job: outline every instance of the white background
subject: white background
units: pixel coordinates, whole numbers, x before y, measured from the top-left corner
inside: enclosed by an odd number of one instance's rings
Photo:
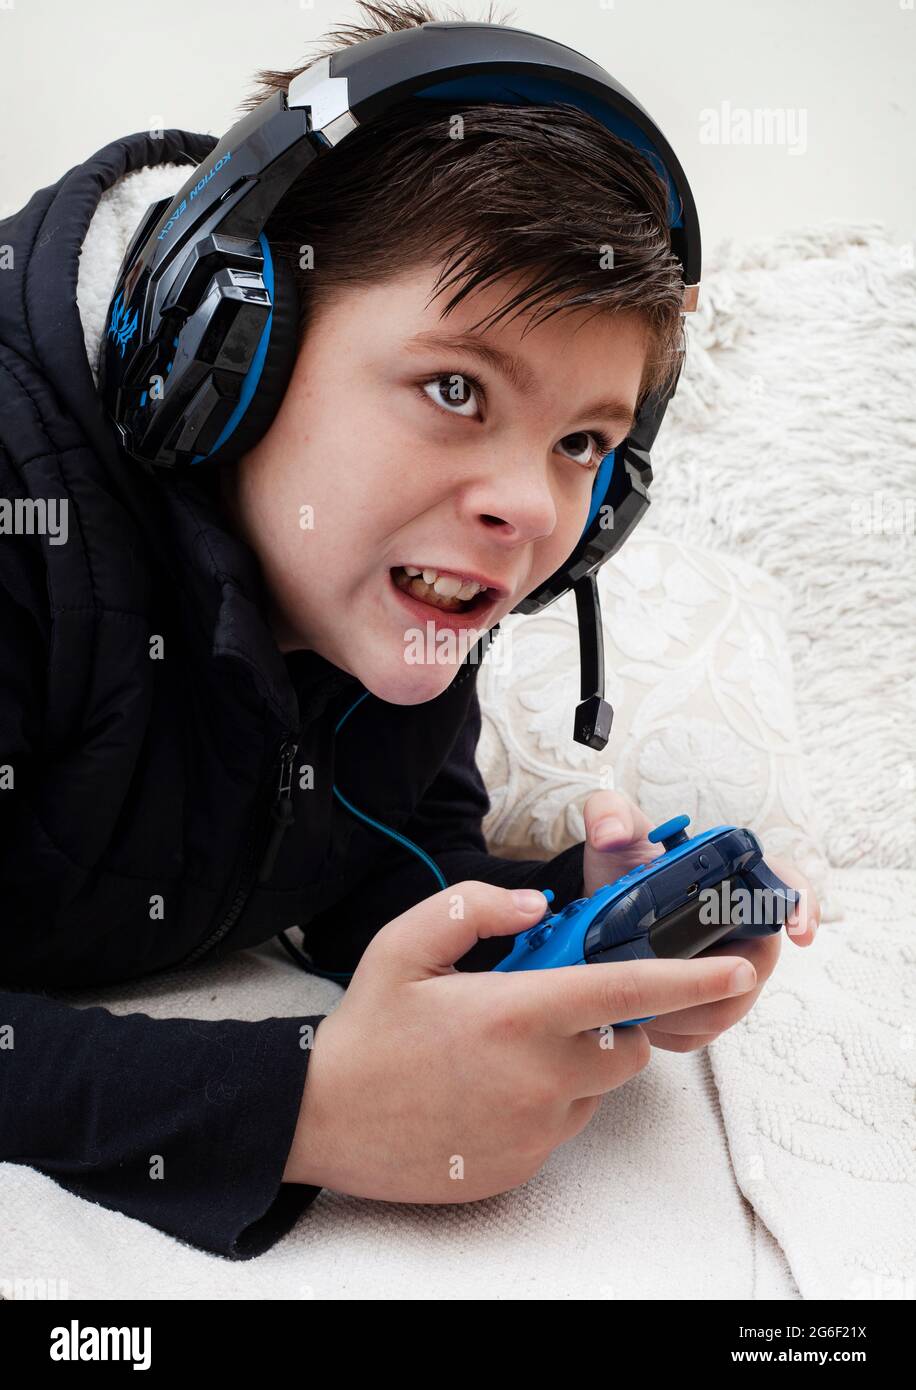
[[[746,238],[837,218],[846,221],[880,219],[899,243],[913,241],[916,174],[913,139],[916,74],[916,11],[909,0],[768,0],[506,0],[496,5],[494,18],[562,41],[599,62],[639,100],[665,133],[683,165],[696,198],[706,252],[725,237]],[[361,15],[352,0],[45,0],[0,0],[0,215],[18,209],[29,196],[118,136],[163,126],[222,135],[232,124],[257,68],[300,66],[323,31]],[[703,112],[723,108],[792,113],[785,143],[713,144],[701,140]],[[486,18],[486,0],[468,0],[463,17]]]

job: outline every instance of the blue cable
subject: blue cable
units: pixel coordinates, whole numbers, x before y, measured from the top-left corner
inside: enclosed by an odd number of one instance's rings
[[[340,792],[336,784],[332,784],[333,793],[345,808],[365,823],[389,836],[418,856],[433,873],[440,888],[448,887],[447,881],[434,861],[419,847],[404,836],[371,817],[360,811]],[[309,962],[308,972],[341,983],[347,983],[352,979],[353,973],[322,971]],[[337,722],[334,731],[336,735],[347,718],[370,693],[367,689],[356,700]],[[284,942],[290,952],[294,949],[289,942]]]
[[[361,702],[367,698],[370,692],[366,689],[363,693],[343,715],[340,719],[335,727],[335,734],[339,731],[345,721],[353,711]]]
[[[361,812],[350,803],[339,791],[334,784],[331,789],[343,805],[355,815],[369,825],[383,832],[416,854],[435,876],[438,886],[443,889],[448,887],[448,883],[435,863],[425,852],[404,836]]]
[[[388,835],[417,855],[431,871],[435,877],[439,888],[443,889],[449,886],[447,881],[434,861],[419,847],[404,836],[357,809],[339,790],[336,785],[332,783],[332,791],[338,799],[350,812],[369,825]],[[367,698],[370,692],[366,690],[342,716],[335,727],[335,734],[339,731],[345,721],[361,702]]]

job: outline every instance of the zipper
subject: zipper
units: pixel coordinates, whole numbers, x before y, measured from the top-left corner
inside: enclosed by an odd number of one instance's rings
[[[266,883],[270,878],[283,837],[288,829],[294,822],[294,816],[291,791],[292,777],[292,764],[299,746],[298,741],[286,737],[280,748],[280,770],[278,790],[271,809],[271,818],[273,822],[272,832],[258,872],[258,883]]]
[[[294,820],[292,805],[292,763],[299,746],[298,739],[285,732],[271,763],[280,758],[279,782],[270,810],[273,829],[268,845],[258,865],[257,850],[264,837],[261,813],[262,797],[254,820],[255,830],[249,838],[242,870],[232,902],[222,920],[209,937],[172,968],[178,969],[193,963],[214,949],[237,921],[247,903],[256,879],[264,883],[270,875],[284,834]]]

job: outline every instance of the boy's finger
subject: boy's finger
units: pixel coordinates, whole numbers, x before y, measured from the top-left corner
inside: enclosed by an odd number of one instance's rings
[[[650,1042],[651,1046],[658,1049],[680,1053],[697,1050],[702,1047],[707,1046],[719,1036],[719,1032],[697,1033],[697,1032],[678,1034],[666,1032],[658,1029],[653,1025],[644,1025],[644,1030]]]
[[[662,1021],[664,1031],[674,1036],[703,1034],[720,1031],[733,1025],[753,1007],[764,985],[775,969],[781,949],[780,933],[774,935],[709,948],[692,959],[701,960],[739,955],[751,962],[757,977],[753,989],[738,997],[674,1011],[666,1015]]]
[[[627,844],[645,837],[651,828],[651,824],[645,814],[624,795],[615,791],[598,791],[589,796],[585,803],[583,811],[588,842],[598,850]]]
[[[532,1026],[544,1032],[565,1036],[622,1022],[670,1013],[742,994],[756,985],[756,972],[749,962],[735,955],[707,960],[645,960],[559,967],[513,974],[516,1009]],[[740,979],[734,977],[738,970],[747,972]]]
[[[388,970],[394,977],[418,979],[451,971],[454,965],[481,940],[496,936],[516,935],[533,927],[549,910],[549,899],[539,890],[512,890],[483,881],[465,879],[421,901],[388,923],[373,939],[372,946],[375,971]]]
[[[772,869],[788,886],[798,890],[800,897],[795,910],[786,920],[786,932],[796,945],[809,946],[814,941],[820,919],[820,908],[816,894],[808,878],[790,861],[779,858],[768,858],[767,863]]]

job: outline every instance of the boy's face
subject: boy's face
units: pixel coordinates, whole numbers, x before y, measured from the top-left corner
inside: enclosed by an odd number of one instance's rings
[[[511,381],[494,365],[465,350],[412,343],[416,335],[460,336],[522,284],[510,279],[471,294],[444,319],[439,314],[450,290],[427,307],[438,269],[433,264],[413,268],[383,285],[342,290],[310,323],[280,410],[261,441],[221,477],[230,516],[261,562],[272,600],[271,624],[281,650],[313,649],[388,703],[411,705],[433,699],[449,685],[472,643],[558,568],[574,549],[588,514],[595,470],[603,455],[625,438],[638,395],[646,348],[643,325],[631,316],[595,314],[594,309],[556,314],[522,336],[526,314],[476,334],[481,345],[518,358],[527,381]],[[435,569],[448,592],[448,575],[486,580],[500,592],[484,594],[464,616],[465,597],[431,596],[420,575],[410,580],[402,567]],[[624,409],[617,419],[594,407],[614,400]]]

